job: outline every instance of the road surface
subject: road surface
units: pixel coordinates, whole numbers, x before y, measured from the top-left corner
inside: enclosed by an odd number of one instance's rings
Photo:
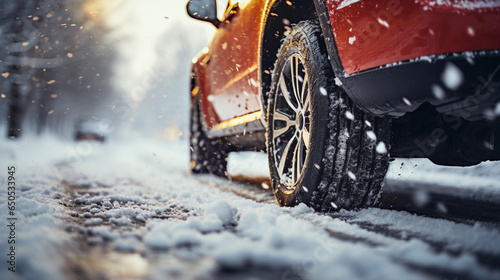
[[[453,170],[436,168],[423,161],[394,160],[387,176],[379,208],[373,208],[324,214],[315,212],[303,204],[290,209],[277,207],[267,183],[258,180],[237,182],[208,175],[192,176],[188,168],[188,145],[183,141],[169,142],[142,140],[104,143],[67,143],[52,139],[0,143],[2,196],[1,219],[15,217],[15,272],[9,271],[10,264],[4,261],[0,273],[2,279],[314,279],[500,279],[500,252],[499,193],[492,185],[498,184],[498,165],[491,163],[468,169]],[[7,196],[8,166],[16,166],[16,208],[13,216],[8,216]],[[10,251],[7,236],[13,232],[7,227],[2,227],[0,250],[5,257]]]

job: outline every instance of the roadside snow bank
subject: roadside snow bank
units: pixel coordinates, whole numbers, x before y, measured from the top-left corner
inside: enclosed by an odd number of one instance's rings
[[[228,162],[227,171],[229,176],[236,177],[241,176],[245,177],[264,178],[269,178],[269,169],[267,161],[267,153],[261,152],[230,152],[228,158]]]
[[[6,188],[1,188],[0,195],[2,199],[0,210],[4,218],[15,218],[15,220],[3,220],[7,223],[0,228],[0,234],[3,238],[0,247],[2,254],[15,252],[15,263],[3,261],[0,268],[0,279],[33,279],[48,280],[67,279],[64,275],[64,262],[61,256],[65,254],[60,250],[64,244],[70,242],[70,237],[64,230],[64,224],[61,219],[67,217],[68,211],[60,204],[61,190],[57,188],[57,182],[44,178],[40,178],[31,171],[20,168],[15,174],[17,186],[16,191],[15,209],[12,216],[3,215],[10,213],[5,198],[7,198]],[[11,242],[7,242],[8,235],[12,237]],[[8,271],[9,266],[17,272]],[[20,167],[16,161],[10,163]],[[3,186],[6,178],[2,178]],[[1,259],[7,260],[7,256]],[[9,255],[9,259],[13,260]]]
[[[471,198],[482,201],[489,202],[498,202],[500,198],[500,161],[491,161],[483,162],[477,165],[466,167],[439,166],[426,159],[404,159],[398,158],[391,163],[385,179],[387,183],[385,187],[397,190],[403,186],[411,190],[421,192],[430,192],[446,194],[454,197]]]

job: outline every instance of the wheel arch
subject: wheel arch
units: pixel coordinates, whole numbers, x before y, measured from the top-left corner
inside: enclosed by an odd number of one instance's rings
[[[283,40],[285,32],[295,24],[304,20],[314,20],[318,19],[314,3],[317,0],[291,0],[287,1],[281,0],[276,0],[271,4],[267,11],[263,30],[260,53],[261,97],[262,106],[264,117],[266,117],[268,97],[268,93],[271,87],[272,71],[277,58],[277,54]]]

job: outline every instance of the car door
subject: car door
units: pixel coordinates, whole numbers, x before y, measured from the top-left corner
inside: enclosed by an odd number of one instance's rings
[[[205,112],[215,112],[216,116],[207,118],[207,124],[210,128],[217,123],[260,110],[259,87],[258,67],[259,61],[258,57],[259,11],[258,7],[260,0],[234,0],[229,2],[220,26],[209,48],[207,56],[204,60],[205,71],[208,82],[209,93],[203,96]]]

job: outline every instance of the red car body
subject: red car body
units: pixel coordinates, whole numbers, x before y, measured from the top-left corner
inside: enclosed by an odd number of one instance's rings
[[[389,88],[382,86],[379,93],[370,91],[370,80],[381,78],[370,74],[376,68],[394,68],[402,64],[423,63],[450,57],[459,57],[466,62],[468,56],[474,56],[483,52],[496,54],[500,47],[500,1],[466,0],[448,0],[444,1],[422,0],[411,1],[401,0],[345,0],[341,1],[327,0],[303,1],[242,0],[229,3],[228,8],[215,36],[206,50],[193,60],[193,72],[196,76],[199,91],[205,93],[200,96],[206,128],[213,135],[225,135],[232,132],[216,132],[263,118],[270,73],[277,49],[276,42],[294,19],[280,18],[283,13],[294,13],[300,16],[301,10],[309,5],[319,17],[332,64],[339,80],[344,86],[347,93],[362,109],[377,115],[389,114],[396,117],[413,110],[419,105],[431,99],[430,86],[436,81],[407,78],[415,75],[414,70],[402,71],[392,71],[390,78],[381,74],[383,79],[391,79],[395,81]],[[487,56],[478,64],[485,73],[493,73],[497,64]],[[443,111],[450,110],[440,105],[450,102],[433,100],[434,104]],[[463,92],[473,90],[473,86],[464,86]],[[416,70],[427,72],[424,65]],[[471,80],[482,74],[474,72]],[[429,90],[421,90],[422,83]],[[444,64],[436,73],[442,72]],[[456,95],[463,99],[464,94]],[[463,84],[470,84],[467,79]]]
[[[469,51],[492,50],[500,48],[500,38],[499,34],[500,22],[499,14],[500,8],[500,1],[442,1],[444,4],[436,4],[441,1],[423,0],[412,1],[396,0],[386,1],[358,1],[348,6],[339,8],[338,2],[329,1],[327,6],[332,27],[340,57],[346,73],[350,74],[385,65],[431,55]],[[349,42],[354,36],[356,40]]]
[[[500,0],[229,0],[224,16],[216,18],[216,0],[189,0],[186,11],[193,18],[210,22],[218,29],[208,47],[193,60],[192,73],[190,143],[192,172],[227,176],[227,159],[230,152],[244,150],[267,151],[271,183],[277,202],[284,207],[304,202],[318,211],[330,211],[376,205],[391,158],[427,158],[438,165],[469,166],[488,160],[500,160]]]

